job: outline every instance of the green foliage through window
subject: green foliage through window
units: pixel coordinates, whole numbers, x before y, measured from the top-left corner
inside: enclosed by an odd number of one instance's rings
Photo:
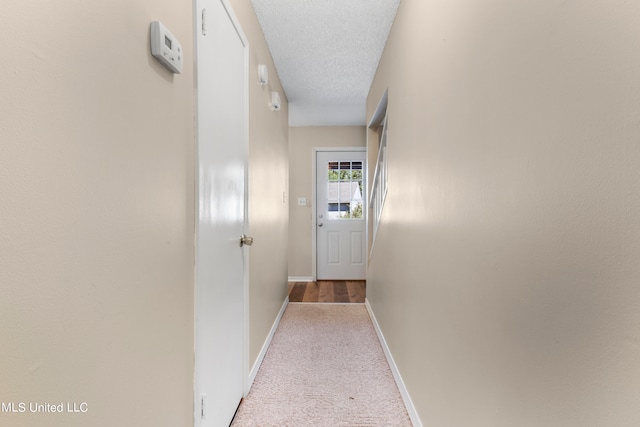
[[[363,162],[359,161],[350,162],[350,161],[332,162],[328,162],[328,194],[329,204],[328,211],[331,219],[363,219]]]

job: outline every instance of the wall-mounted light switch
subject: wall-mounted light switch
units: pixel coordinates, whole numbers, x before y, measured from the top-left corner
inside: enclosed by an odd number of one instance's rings
[[[307,199],[304,197],[299,197],[298,200],[298,206],[306,206],[307,204]]]

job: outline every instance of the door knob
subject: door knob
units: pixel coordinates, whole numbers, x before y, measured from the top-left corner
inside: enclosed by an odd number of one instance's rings
[[[323,225],[323,223],[319,223],[318,226],[318,227],[322,227]]]
[[[245,245],[250,246],[253,244],[253,237],[249,237],[243,234],[243,235],[240,236],[240,247],[241,247]]]

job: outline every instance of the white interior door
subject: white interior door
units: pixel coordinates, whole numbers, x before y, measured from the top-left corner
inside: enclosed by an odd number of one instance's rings
[[[316,235],[317,280],[364,280],[366,273],[366,224],[365,217],[367,204],[365,199],[366,151],[317,151],[316,156]]]
[[[205,427],[228,426],[242,398],[246,363],[244,344],[245,276],[245,247],[240,247],[240,237],[245,231],[245,197],[247,145],[246,116],[246,42],[225,0],[196,0],[197,97],[198,163],[198,199],[196,275],[196,346],[195,425]],[[201,30],[204,15],[206,31]]]

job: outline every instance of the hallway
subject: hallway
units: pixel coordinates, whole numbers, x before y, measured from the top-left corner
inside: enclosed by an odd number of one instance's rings
[[[232,425],[236,427],[271,427],[294,426],[332,427],[337,426],[408,427],[412,425],[375,331],[364,304],[338,304],[290,303],[279,326],[249,394],[242,402]]]
[[[439,427],[640,426],[640,86],[640,1],[614,0],[477,1],[471,0],[379,0],[394,13],[393,22],[377,20],[370,0],[332,1],[210,0],[194,2],[143,0],[78,1],[74,0],[3,0],[0,28],[6,58],[0,64],[0,336],[2,347],[0,426],[95,427],[217,427],[212,412],[219,378],[208,374],[208,390],[196,390],[198,310],[197,264],[224,258],[215,254],[198,261],[199,229],[233,223],[244,227],[220,239],[242,267],[244,279],[226,280],[217,268],[206,285],[222,308],[204,312],[227,317],[209,322],[224,333],[237,328],[234,359],[242,362],[232,380],[236,395],[227,420],[255,378],[289,296],[286,283],[317,278],[317,190],[313,185],[313,149],[357,147],[367,152],[362,195],[368,192],[366,246],[353,255],[366,265],[366,301],[376,331],[383,330],[391,373],[402,372],[400,389],[413,424]],[[294,5],[311,14],[308,26],[297,15],[288,22],[275,21],[269,33],[297,44],[300,56],[281,51],[289,69],[309,72],[299,87],[286,87],[256,11],[257,3],[276,20],[283,18],[274,7]],[[222,46],[221,33],[240,39],[244,69],[200,84],[198,49],[203,38]],[[241,115],[224,102],[215,120],[200,119],[198,101],[230,87],[233,80],[247,92],[228,97],[246,104]],[[180,74],[167,68],[152,55],[152,22],[161,21],[174,36],[163,40],[184,59]],[[228,147],[242,148],[244,160],[201,169],[200,148],[216,144],[214,159],[221,159]],[[10,409],[33,402],[83,404],[87,412],[24,413]],[[366,80],[345,70],[355,61],[354,50],[371,60]],[[380,57],[365,51],[370,31],[382,36]],[[241,142],[233,141],[220,125],[242,121]],[[229,339],[206,340],[215,355],[230,350]],[[243,189],[246,196],[223,202],[218,189]],[[212,125],[212,140],[198,141],[200,124]],[[234,289],[235,302],[225,301],[220,282]],[[211,55],[216,71],[235,61]],[[218,177],[246,178],[244,185],[226,185]],[[316,291],[298,288],[293,295],[314,300]],[[321,350],[304,353],[317,366],[332,357],[314,360]],[[320,100],[300,97],[298,89],[322,95]],[[255,239],[251,247],[239,246],[242,234]],[[333,297],[345,298],[345,287],[333,287]],[[324,20],[345,30],[330,34]],[[353,20],[367,28],[351,33]],[[284,31],[301,27],[302,38]],[[330,296],[318,287],[317,300]]]

